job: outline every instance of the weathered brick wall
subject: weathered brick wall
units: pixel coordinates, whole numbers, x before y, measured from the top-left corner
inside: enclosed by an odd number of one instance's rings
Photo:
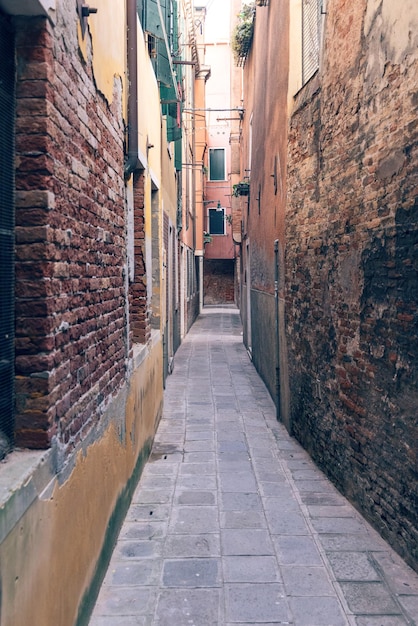
[[[236,197],[232,196],[231,199],[232,211],[231,209],[232,221],[232,231],[234,235],[241,236],[242,232],[242,222],[243,214],[247,213],[248,201],[248,196],[242,196]]]
[[[416,495],[418,380],[418,254],[418,169],[418,99],[416,94],[417,54],[388,46],[380,19],[373,22],[365,40],[366,1],[358,0],[350,4],[342,0],[328,4],[323,65],[319,75],[299,96],[290,122],[288,180],[286,299],[293,431],[338,486],[356,503],[379,530],[414,567],[418,566],[418,500]],[[382,67],[375,66],[383,58]]]
[[[96,89],[90,64],[83,61],[79,51],[76,32],[76,13],[73,5],[66,7],[60,2],[55,28],[43,19],[17,19],[17,37],[16,206],[16,441],[18,446],[47,447],[54,436],[69,451],[85,434],[120,387],[124,378],[125,344],[125,306],[123,268],[125,260],[123,156],[124,129],[121,114],[121,86],[116,80],[113,103],[109,104]]]
[[[130,306],[130,328],[133,342],[146,343],[150,336],[151,331],[150,320],[150,313],[148,304],[145,261],[145,236],[144,195],[144,171],[135,173],[134,178],[134,280],[130,286],[130,292],[129,296]]]

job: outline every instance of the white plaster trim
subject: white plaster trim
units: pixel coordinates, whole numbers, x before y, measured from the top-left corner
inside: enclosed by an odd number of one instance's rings
[[[54,477],[52,465],[52,449],[44,451],[16,450],[9,454],[0,465],[0,543],[2,542],[30,506],[45,489]]]
[[[146,170],[148,166],[148,160],[146,156],[138,146],[138,161],[140,162],[142,169]]]
[[[159,190],[160,188],[160,181],[159,179],[151,168],[149,170],[149,174],[152,182],[152,186],[153,190]]]
[[[55,22],[56,0],[0,0],[0,7],[6,14],[25,16],[47,16],[53,23]]]

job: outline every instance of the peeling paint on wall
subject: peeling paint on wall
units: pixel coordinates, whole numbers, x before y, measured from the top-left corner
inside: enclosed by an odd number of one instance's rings
[[[369,88],[373,85],[376,90],[382,87],[381,83],[388,84],[388,80],[385,76],[386,63],[400,64],[404,63],[409,64],[418,58],[418,19],[415,0],[404,0],[401,5],[391,0],[368,0],[364,23],[364,35],[368,48],[368,58],[365,78]]]

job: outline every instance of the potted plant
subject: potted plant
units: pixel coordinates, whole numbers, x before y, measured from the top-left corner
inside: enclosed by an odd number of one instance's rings
[[[245,196],[249,196],[250,184],[249,180],[243,180],[238,183],[233,185],[233,190],[232,194],[234,197]]]
[[[212,242],[212,238],[211,234],[205,231],[204,230],[203,237],[203,241],[204,245]]]

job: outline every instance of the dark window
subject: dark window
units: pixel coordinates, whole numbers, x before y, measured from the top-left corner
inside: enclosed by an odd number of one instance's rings
[[[146,33],[146,37],[148,52],[149,56],[153,59],[157,57],[157,41],[154,35],[150,33]]]
[[[224,208],[215,208],[213,209],[209,209],[209,233],[212,235],[225,235],[225,221]]]
[[[11,444],[13,439],[14,421],[14,186],[14,130],[15,108],[15,93],[14,40],[13,33],[6,17],[0,15],[0,180],[0,433],[2,440],[6,437]]]
[[[209,181],[221,181],[225,180],[225,148],[214,148],[209,150]]]
[[[194,256],[193,250],[187,249],[187,296],[192,297],[195,292],[195,276],[194,269],[195,271]]]

